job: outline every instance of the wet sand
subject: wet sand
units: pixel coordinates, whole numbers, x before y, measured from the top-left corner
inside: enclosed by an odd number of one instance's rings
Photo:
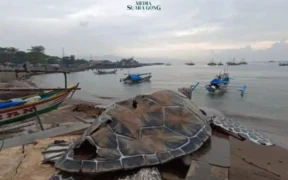
[[[256,144],[246,141],[242,142],[234,138],[230,138],[231,152],[231,158],[232,166],[229,171],[229,175],[231,180],[268,180],[268,179],[273,180],[277,180],[279,179],[284,180],[288,179],[288,150],[278,146],[266,147],[260,146]]]
[[[274,141],[277,145],[282,147],[286,149],[288,149],[288,122],[283,120],[275,119],[264,118],[260,117],[256,117],[241,115],[229,114],[223,113],[225,116],[247,126],[255,129],[261,132]]]

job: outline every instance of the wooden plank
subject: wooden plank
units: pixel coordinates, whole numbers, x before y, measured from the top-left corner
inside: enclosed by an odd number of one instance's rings
[[[213,166],[206,162],[193,160],[192,161],[187,174],[185,180],[228,180],[228,168],[224,168]]]
[[[79,81],[76,86],[72,91],[72,93],[69,98],[70,99],[71,99],[78,88],[79,84]],[[67,80],[66,83],[67,85]],[[66,86],[65,88],[67,88]]]
[[[65,90],[68,88],[0,88],[0,91],[38,91],[53,90]],[[81,90],[81,88],[72,88],[76,90]]]
[[[216,131],[213,131],[213,135],[211,137],[197,152],[193,153],[192,157],[193,159],[202,161],[207,162],[213,165],[224,167],[229,167],[231,166],[230,153],[230,145],[229,136],[225,134],[220,133]]]
[[[76,116],[76,120],[77,119],[82,122],[86,124],[91,124],[96,120],[94,119],[86,119],[82,117],[78,116]]]
[[[41,131],[45,130],[44,129],[42,122],[39,116],[38,110],[37,109],[35,105],[33,108],[36,115],[36,118],[40,126]]]
[[[0,141],[2,145],[4,140],[4,143],[3,148],[8,148],[22,145],[34,142],[35,141],[41,139],[53,137],[61,135],[65,135],[70,134],[77,131],[81,132],[90,126],[91,126],[91,124],[87,124],[76,122],[78,123],[70,124],[72,125],[61,126],[54,128],[38,132],[30,134],[24,136],[20,136],[7,139]]]
[[[28,122],[16,124],[12,126],[11,125],[9,126],[2,126],[0,130],[0,132],[4,131],[4,133],[17,129],[29,126],[35,125],[35,122],[34,121],[30,121]]]

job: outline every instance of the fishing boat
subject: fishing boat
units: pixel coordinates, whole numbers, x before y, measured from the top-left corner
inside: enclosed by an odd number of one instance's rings
[[[220,66],[223,66],[223,63],[221,61],[216,65]]]
[[[288,66],[288,62],[279,62],[279,64],[277,65],[282,66]]]
[[[244,57],[239,63],[239,65],[246,65],[249,64],[245,61]]]
[[[213,93],[217,93],[215,92],[226,90],[230,82],[230,79],[228,73],[220,73],[219,75],[215,75],[217,76],[210,82],[211,83],[205,86],[205,87],[208,92]]]
[[[185,64],[189,66],[192,66],[196,64],[192,62],[191,62],[186,62]]]
[[[93,73],[95,74],[102,74],[100,75],[105,74],[116,74],[117,70],[117,69],[111,71],[99,70],[95,70],[97,71]]]
[[[231,66],[240,65],[240,63],[236,62],[235,58],[233,58],[233,60],[226,63],[227,65]]]
[[[206,65],[212,66],[216,66],[217,65],[214,61],[214,59],[213,59]]]
[[[126,77],[122,79],[120,79],[120,82],[122,82],[123,80],[124,84],[132,84],[141,83],[146,81],[150,81],[151,77],[152,77],[151,73],[144,73],[140,74],[128,74],[127,77]]]
[[[228,70],[228,65],[227,65],[223,67],[223,68],[217,76],[211,80],[209,84],[204,86],[205,90],[209,92],[209,93],[216,94],[216,93],[225,91],[230,83],[230,80],[233,79],[229,77]],[[199,82],[196,83],[196,84],[189,87],[185,87],[177,89],[184,94],[188,95],[192,97],[192,93],[197,87],[201,86]],[[243,86],[237,89],[237,90],[241,92],[241,96],[243,96],[246,91],[247,87],[248,86],[244,85]],[[224,70],[223,72],[222,74],[222,70]]]
[[[59,106],[72,91],[72,96],[77,88],[78,84],[77,85],[73,85],[65,89],[54,90],[32,96],[14,99],[8,100],[9,101],[0,102],[0,126],[17,122],[23,121],[37,116],[38,117],[42,114],[47,113],[58,108]]]

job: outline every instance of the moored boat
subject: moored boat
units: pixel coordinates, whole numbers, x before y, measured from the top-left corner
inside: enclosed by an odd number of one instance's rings
[[[51,111],[57,109],[61,103],[65,100],[68,95],[78,87],[78,85],[73,85],[66,89],[62,89],[50,91],[42,94],[37,94],[33,96],[26,97],[14,99],[0,103],[0,126],[17,122],[23,121]]]
[[[97,71],[93,73],[96,74],[116,74],[117,70],[117,69],[111,71],[99,70],[95,70]]]
[[[288,62],[279,62],[279,66],[288,66]]]
[[[220,66],[223,66],[223,63],[221,61],[216,65]]]
[[[216,66],[217,65],[214,61],[214,59],[213,59],[206,65],[211,66]]]
[[[226,63],[227,65],[231,66],[240,65],[240,63],[236,62],[235,58],[233,58],[233,60]]]
[[[216,94],[216,93],[225,91],[230,83],[230,79],[233,79],[229,77],[228,70],[228,65],[225,65],[223,68],[224,71],[223,74],[221,69],[220,73],[213,79],[212,79],[208,85],[204,85],[205,91],[206,89],[209,93]],[[191,87],[186,87],[178,88],[178,91],[185,95],[186,96],[191,99],[192,97],[192,92],[198,87],[200,83],[198,82],[194,85],[189,86]],[[236,90],[241,92],[241,97],[243,96],[246,91],[247,87],[248,86],[244,85],[238,89]]]
[[[146,81],[150,81],[150,80],[152,76],[152,74],[150,73],[144,73],[140,74],[128,74],[128,76],[122,79],[120,79],[120,83],[122,81],[126,84],[132,84],[141,83]]]
[[[228,86],[230,82],[230,79],[228,73],[221,73],[215,77],[210,83],[211,84],[206,85],[205,87],[207,91],[211,93],[215,93],[219,91],[227,89]]]
[[[196,64],[192,62],[191,62],[186,62],[185,64],[189,66],[192,66]]]
[[[246,65],[249,64],[245,61],[244,57],[239,63],[239,65]]]

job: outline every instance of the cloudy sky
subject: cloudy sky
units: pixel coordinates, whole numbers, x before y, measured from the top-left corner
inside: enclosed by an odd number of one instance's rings
[[[127,5],[136,6],[136,1],[130,0],[8,0],[0,0],[0,47],[12,46],[25,50],[34,45],[41,45],[45,46],[47,54],[62,56],[62,47],[65,47],[65,54],[74,54],[78,57],[83,56],[101,56],[105,55],[126,56],[158,58],[169,58],[183,60],[206,60],[212,58],[227,60],[234,57],[248,60],[286,60],[288,56],[288,47],[286,39],[288,35],[287,9],[288,5],[288,0],[157,0],[149,1],[154,5],[161,5],[161,11],[147,11],[127,10]]]

